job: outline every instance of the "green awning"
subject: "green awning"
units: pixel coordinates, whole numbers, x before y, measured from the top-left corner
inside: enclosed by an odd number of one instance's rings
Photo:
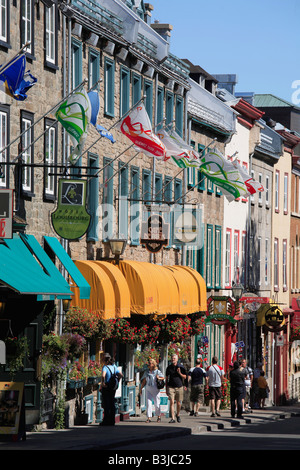
[[[45,241],[46,241],[53,252],[58,258],[79,290],[80,294],[80,299],[89,299],[90,295],[91,287],[81,273],[72,260],[66,252],[58,240],[54,237],[44,236]]]
[[[43,300],[45,296],[61,296],[68,299],[73,294],[68,283],[64,278],[48,256],[40,246],[33,236],[22,235],[23,239],[16,233],[12,239],[1,240],[0,247],[0,282],[12,289],[22,294],[36,295],[39,296],[38,300]]]

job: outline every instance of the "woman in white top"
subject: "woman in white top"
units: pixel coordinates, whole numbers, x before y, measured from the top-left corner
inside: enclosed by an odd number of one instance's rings
[[[163,374],[161,372],[157,367],[156,361],[153,359],[149,359],[149,368],[144,374],[141,381],[141,387],[140,394],[142,393],[142,389],[146,386],[146,400],[147,418],[147,422],[151,422],[152,414],[152,398],[155,406],[155,413],[158,417],[156,422],[161,422],[160,397],[160,391],[157,387],[157,377],[163,378]]]

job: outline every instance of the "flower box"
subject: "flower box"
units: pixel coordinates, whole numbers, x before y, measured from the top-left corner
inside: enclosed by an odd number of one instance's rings
[[[75,389],[80,388],[85,386],[86,382],[85,380],[76,380],[68,379],[67,382],[67,387],[71,389]]]
[[[95,376],[91,376],[93,377],[88,377],[88,384],[95,385],[97,385],[100,381],[101,383],[101,377]]]

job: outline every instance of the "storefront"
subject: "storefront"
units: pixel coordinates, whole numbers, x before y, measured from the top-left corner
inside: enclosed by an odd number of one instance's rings
[[[24,366],[12,376],[12,363],[7,361],[7,354],[5,354],[4,364],[0,365],[0,382],[24,382],[24,390],[26,414],[26,425],[39,423],[40,412],[41,382],[41,356],[43,329],[43,317],[46,311],[54,308],[54,300],[71,299],[74,294],[72,290],[76,289],[81,298],[88,298],[90,294],[90,286],[55,237],[45,237],[45,250],[41,246],[33,235],[19,234],[14,234],[12,238],[6,239],[1,239],[0,248],[0,299],[1,303],[0,322],[0,340],[4,343],[6,352],[9,344],[21,341],[24,337],[28,345],[28,353],[24,359]],[[56,266],[55,261],[56,255],[63,264],[68,276],[72,276],[72,287]]]
[[[117,263],[105,261],[75,261],[76,265],[91,287],[90,300],[81,299],[75,292],[71,305],[98,312],[105,319],[138,319],[141,329],[143,329],[143,317],[145,323],[151,318],[169,318],[186,317],[190,314],[206,311],[206,288],[205,283],[201,275],[193,269],[185,266],[163,266],[145,262],[122,260]],[[126,344],[116,341],[111,340],[101,343],[98,358],[103,351],[111,353],[124,375],[121,392],[118,402],[121,416],[135,414],[136,410],[136,388],[139,384],[140,377],[135,368],[134,359],[136,344]],[[98,396],[98,420],[101,420],[101,397]],[[165,356],[162,360],[165,366],[167,361]]]

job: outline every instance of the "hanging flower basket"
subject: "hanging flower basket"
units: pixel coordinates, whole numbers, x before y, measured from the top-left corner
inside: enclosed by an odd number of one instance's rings
[[[28,349],[28,343],[26,337],[16,338],[18,337],[8,337],[5,341],[7,362],[7,366],[9,370],[9,373],[12,379],[14,378],[15,374],[23,368],[25,359],[28,355],[29,350]]]
[[[79,388],[85,386],[87,382],[87,371],[86,367],[82,365],[79,361],[77,361],[72,364],[71,365],[68,371],[67,380],[67,384],[68,388]]]
[[[70,333],[77,334],[87,339],[92,339],[97,336],[99,328],[99,324],[100,316],[94,312],[92,312],[84,308],[76,307],[71,307],[66,314],[64,325],[64,332]]]
[[[102,371],[101,366],[98,362],[94,361],[89,361],[88,369],[87,370],[88,380],[88,384],[94,385],[98,384],[101,380],[101,373]]]

